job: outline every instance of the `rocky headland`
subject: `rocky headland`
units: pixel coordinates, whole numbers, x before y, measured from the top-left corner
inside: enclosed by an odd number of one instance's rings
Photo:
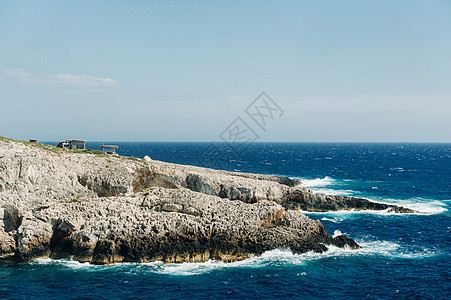
[[[360,248],[357,243],[343,235],[333,238],[319,221],[309,219],[301,211],[360,210],[387,210],[399,213],[412,213],[412,210],[392,205],[372,202],[367,199],[319,194],[300,186],[301,180],[275,176],[230,172],[127,157],[111,156],[93,150],[67,150],[45,145],[0,138],[0,258],[9,260],[26,261],[41,257],[61,258],[71,256],[74,260],[99,264],[118,262],[144,262],[160,260],[166,262],[202,262],[211,259],[229,262],[254,256],[275,248],[287,248],[296,253],[311,251],[322,252],[327,250],[326,244],[341,247]]]

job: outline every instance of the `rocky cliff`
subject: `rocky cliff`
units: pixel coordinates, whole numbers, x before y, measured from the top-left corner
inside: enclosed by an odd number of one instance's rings
[[[344,247],[359,248],[354,241],[344,236],[332,238],[319,221],[311,220],[298,210],[322,211],[344,209],[387,209],[408,214],[411,210],[386,204],[374,203],[364,199],[318,194],[299,186],[300,180],[274,176],[228,172],[125,157],[108,156],[94,151],[66,150],[39,144],[33,144],[0,138],[0,256],[21,260],[29,260],[39,257],[49,257],[58,258],[72,256],[75,260],[101,264],[126,261],[202,262],[211,259],[230,261],[239,260],[279,247],[289,247],[293,252],[324,251],[329,244]]]

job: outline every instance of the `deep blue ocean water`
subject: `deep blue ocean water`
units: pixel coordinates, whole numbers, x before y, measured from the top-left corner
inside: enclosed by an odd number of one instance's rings
[[[287,249],[276,249],[258,257],[230,264],[216,262],[177,264],[163,264],[159,262],[146,264],[119,264],[108,266],[93,266],[72,261],[68,259],[58,260],[40,259],[34,262],[0,266],[0,298],[90,298],[109,299],[114,298],[195,299],[256,298],[389,299],[451,299],[451,213],[451,144],[447,144],[295,143],[257,143],[236,151],[225,144],[216,144],[214,149],[226,156],[221,158],[221,166],[234,171],[281,175],[306,179],[303,185],[320,192],[364,197],[378,201],[402,205],[428,214],[401,215],[384,212],[356,212],[308,213],[309,217],[320,220],[331,234],[343,233],[356,240],[363,248],[359,250],[345,250],[331,247],[327,253],[294,255]],[[215,166],[216,153],[208,151],[208,143],[114,143],[119,145],[118,154],[142,158],[147,155],[156,160],[185,164]],[[97,149],[101,143],[87,143],[88,148]],[[206,160],[205,154],[212,156],[210,161]]]

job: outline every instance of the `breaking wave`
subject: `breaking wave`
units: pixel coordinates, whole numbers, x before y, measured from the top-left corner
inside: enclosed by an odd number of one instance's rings
[[[302,182],[299,186],[311,189],[315,193],[322,193],[332,195],[352,196],[357,194],[357,192],[351,189],[347,189],[341,188],[347,185],[342,183],[347,183],[351,180],[338,180],[328,176],[323,177],[325,178],[307,179],[301,178]]]
[[[302,179],[301,186],[310,188],[317,187],[323,187],[334,184],[338,181],[328,176],[323,177],[325,178],[307,179]]]

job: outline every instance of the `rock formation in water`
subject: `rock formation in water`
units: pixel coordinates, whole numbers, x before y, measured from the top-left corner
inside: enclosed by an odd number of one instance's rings
[[[344,236],[332,238],[321,223],[305,216],[298,210],[319,211],[350,209],[390,210],[396,212],[409,213],[414,211],[400,207],[372,202],[365,199],[318,194],[299,186],[300,180],[268,175],[237,173],[133,158],[110,156],[94,151],[68,150],[40,144],[33,144],[0,138],[0,256],[23,261],[44,257],[60,258],[72,256],[74,260],[99,264],[128,261],[141,262],[161,260],[167,262],[201,262],[211,259],[227,261],[240,260],[275,248],[286,247],[297,253],[309,251],[321,252],[327,250],[326,245],[355,248],[359,247],[354,241]]]

